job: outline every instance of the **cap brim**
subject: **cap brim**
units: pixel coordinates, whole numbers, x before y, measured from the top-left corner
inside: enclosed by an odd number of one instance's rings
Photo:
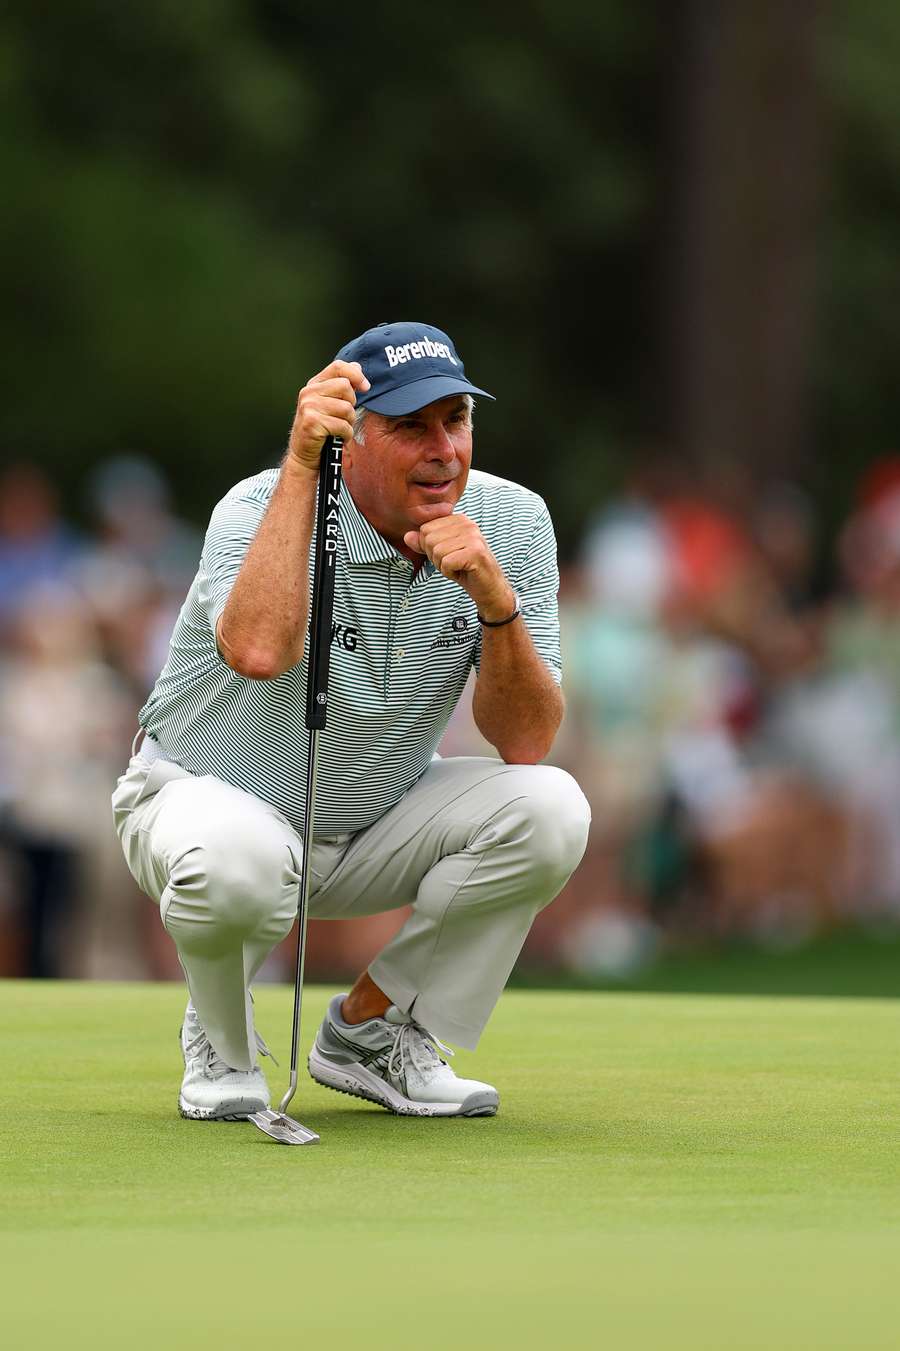
[[[494,400],[494,396],[465,380],[442,375],[421,378],[369,400],[365,395],[357,396],[357,405],[388,416],[399,416],[416,411],[434,402],[452,395],[468,393]]]

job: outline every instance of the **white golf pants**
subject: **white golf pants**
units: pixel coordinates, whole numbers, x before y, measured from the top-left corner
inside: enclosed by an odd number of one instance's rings
[[[499,760],[472,757],[436,760],[400,801],[372,826],[355,834],[316,840],[312,849],[310,917],[342,919],[413,905],[412,915],[369,967],[371,978],[399,1008],[409,1011],[438,1037],[473,1050],[504,987],[536,914],[557,895],[584,855],[590,818],[588,803],[572,777],[556,767],[508,765]],[[249,1069],[257,1059],[248,986],[269,952],[290,931],[298,909],[302,839],[275,807],[212,776],[197,776],[143,748],[132,758],[112,797],[115,821],[128,865],[139,886],[159,905],[162,922],[174,940],[195,1008],[215,1050],[234,1068]]]

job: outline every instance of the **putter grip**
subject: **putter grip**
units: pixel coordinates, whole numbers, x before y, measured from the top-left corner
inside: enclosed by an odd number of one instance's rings
[[[306,727],[311,730],[322,730],[326,724],[335,574],[339,533],[339,500],[341,484],[342,440],[328,436],[322,448],[317,498],[316,533],[308,641],[308,667],[306,701]]]

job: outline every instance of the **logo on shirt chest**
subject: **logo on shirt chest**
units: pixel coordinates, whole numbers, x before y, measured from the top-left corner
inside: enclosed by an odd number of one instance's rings
[[[336,645],[347,651],[353,652],[357,649],[359,637],[358,631],[355,627],[333,622],[331,633],[331,642],[332,646]]]
[[[431,650],[468,646],[472,643],[472,636],[469,630],[469,621],[467,615],[457,615],[447,622],[438,636],[431,644]]]

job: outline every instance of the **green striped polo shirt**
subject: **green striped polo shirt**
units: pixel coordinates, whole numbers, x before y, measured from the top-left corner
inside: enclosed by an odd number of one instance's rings
[[[472,667],[479,668],[482,635],[475,606],[463,589],[427,563],[417,571],[362,516],[345,484],[342,490],[326,729],[319,733],[316,836],[358,831],[374,823],[419,779],[434,755]],[[166,662],[139,720],[167,756],[194,773],[214,775],[271,803],[302,833],[308,735],[304,723],[306,660],[274,679],[261,681],[239,676],[220,657],[214,637],[217,622],[277,482],[278,469],[270,469],[238,483],[213,510],[198,570],[174,629]],[[521,601],[523,616],[536,648],[557,681],[561,680],[557,595],[558,579],[555,537],[546,505],[538,495],[515,483],[473,469],[456,509],[476,522]]]

